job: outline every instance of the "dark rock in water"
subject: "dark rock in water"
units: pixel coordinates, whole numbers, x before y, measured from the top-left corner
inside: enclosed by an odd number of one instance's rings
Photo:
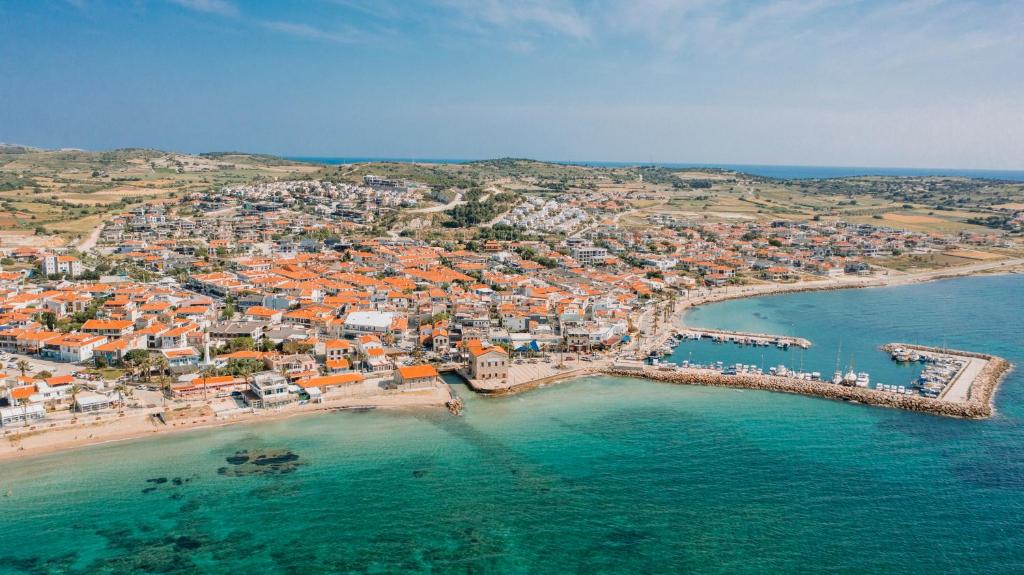
[[[260,475],[277,475],[291,473],[304,463],[297,454],[289,450],[276,449],[264,449],[266,450],[239,451],[225,460],[235,467],[220,467],[217,474],[229,476]]]
[[[413,476],[416,478],[421,478],[427,475],[429,471],[425,470],[418,469],[413,471]]]
[[[182,486],[185,481],[180,477],[176,477],[171,480],[171,481],[174,486]]]
[[[226,461],[233,465],[241,465],[249,461],[249,457],[247,454],[247,450],[237,451],[233,456],[226,457]]]
[[[179,492],[175,493],[173,493],[170,497],[171,500],[181,500],[184,496]]]
[[[299,459],[298,455],[292,452],[288,451],[287,452],[275,453],[270,452],[257,455],[252,461],[253,464],[258,466],[269,465],[279,465],[296,461]]]
[[[156,491],[157,488],[155,487],[149,487],[142,489],[142,491],[143,494],[150,493]]]
[[[165,477],[160,477],[156,478],[153,478],[145,480],[150,483],[158,484],[162,484],[167,483],[168,479]]]

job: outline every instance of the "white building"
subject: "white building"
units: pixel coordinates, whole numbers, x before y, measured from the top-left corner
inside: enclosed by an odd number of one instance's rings
[[[608,256],[607,249],[593,246],[578,246],[571,249],[571,255],[576,261],[582,265],[592,265],[593,263],[605,260]]]
[[[48,276],[55,275],[66,275],[74,278],[79,277],[83,271],[82,263],[76,258],[71,256],[60,256],[52,254],[48,254],[42,258],[42,270],[44,274]]]
[[[5,427],[13,425],[29,425],[33,422],[41,420],[45,418],[45,410],[42,404],[32,404],[28,405],[0,408],[0,425]]]
[[[344,331],[349,335],[374,334],[378,335],[387,333],[391,328],[395,315],[395,313],[370,311],[351,312],[346,318],[344,322]]]

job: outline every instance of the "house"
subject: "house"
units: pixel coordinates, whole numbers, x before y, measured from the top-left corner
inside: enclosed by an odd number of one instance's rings
[[[466,346],[469,353],[469,373],[471,379],[499,379],[506,380],[508,376],[509,360],[508,354],[503,348],[495,346],[487,347],[483,346],[479,340],[471,340]]]
[[[255,374],[250,378],[249,391],[245,396],[247,402],[254,408],[270,408],[287,404],[294,401],[294,396],[290,393],[288,381],[284,376],[272,371],[266,371]]]
[[[341,374],[313,377],[297,381],[297,384],[309,395],[311,399],[322,401],[321,395],[330,388],[343,386],[356,385],[362,383],[364,379],[363,375],[359,373],[345,373]]]
[[[323,341],[323,355],[327,363],[345,359],[355,351],[351,342],[347,340],[335,339]]]
[[[183,347],[179,348],[164,348],[159,351],[167,361],[169,369],[173,372],[181,373],[190,371],[196,368],[199,362],[199,354],[193,347]]]
[[[433,365],[426,364],[421,365],[401,366],[397,368],[394,378],[394,382],[399,390],[406,391],[410,391],[430,388],[435,386],[439,378],[439,374]]]
[[[311,371],[316,369],[316,361],[310,354],[269,354],[264,357],[264,363],[267,369],[272,371],[288,373],[293,372],[304,372]]]
[[[76,363],[88,360],[93,357],[95,349],[108,341],[107,337],[78,333],[80,334],[69,334],[61,338],[47,341],[41,353],[45,356],[54,358],[60,361]]]
[[[134,325],[132,321],[126,320],[109,320],[91,319],[82,324],[80,331],[84,333],[107,336],[113,338],[121,338],[134,330]]]

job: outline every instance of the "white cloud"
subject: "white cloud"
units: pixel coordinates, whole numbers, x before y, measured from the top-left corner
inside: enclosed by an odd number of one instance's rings
[[[577,39],[587,38],[591,33],[591,25],[587,18],[570,2],[563,0],[438,0],[437,4],[455,13],[460,24],[484,32],[493,29],[507,30],[518,34],[535,35],[546,33]]]
[[[259,23],[267,29],[296,37],[338,43],[353,43],[359,41],[360,34],[353,30],[342,31],[338,32],[330,31],[304,24],[285,21],[264,21]]]
[[[238,10],[236,6],[227,0],[169,0],[173,3],[188,9],[199,12],[215,14],[226,16],[233,16],[238,14]]]

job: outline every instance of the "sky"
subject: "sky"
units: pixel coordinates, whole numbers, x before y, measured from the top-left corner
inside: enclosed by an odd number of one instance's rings
[[[524,157],[549,160],[1024,169],[1024,2],[1017,0],[297,0],[5,0],[0,3],[0,141],[38,146],[95,149],[146,147],[187,152],[244,151],[293,156],[343,156],[462,159]]]

